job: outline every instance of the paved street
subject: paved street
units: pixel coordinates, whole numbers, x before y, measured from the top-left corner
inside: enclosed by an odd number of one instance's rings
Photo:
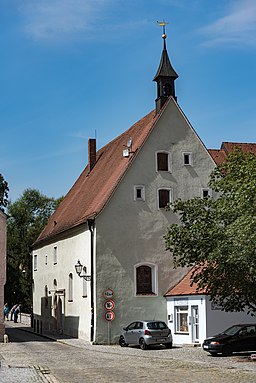
[[[117,346],[95,346],[77,339],[63,339],[57,342],[21,330],[17,327],[7,329],[10,339],[10,343],[0,345],[0,359],[4,359],[3,366],[0,370],[0,383],[22,382],[85,383],[97,382],[101,383],[110,382],[118,383],[139,382],[160,382],[199,383],[203,382],[212,383],[256,383],[256,363],[249,360],[248,355],[237,355],[227,358],[218,357],[213,358],[199,348],[185,347],[178,347],[168,350],[163,347],[159,347],[144,351],[134,347],[124,348]],[[9,379],[5,381],[7,371],[9,375]]]

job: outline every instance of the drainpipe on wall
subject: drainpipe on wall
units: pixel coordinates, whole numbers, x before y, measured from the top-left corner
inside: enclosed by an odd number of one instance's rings
[[[87,219],[89,229],[91,234],[91,283],[91,324],[90,341],[93,342],[94,340],[94,226],[95,228],[94,223],[95,223],[94,219],[89,219],[88,221]]]

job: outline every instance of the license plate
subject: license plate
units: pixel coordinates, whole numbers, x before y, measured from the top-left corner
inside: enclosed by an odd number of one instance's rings
[[[210,347],[208,345],[204,345],[203,347],[204,349],[208,349]]]

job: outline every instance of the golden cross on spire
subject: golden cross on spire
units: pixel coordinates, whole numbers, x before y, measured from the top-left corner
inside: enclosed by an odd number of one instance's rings
[[[163,27],[163,34],[162,35],[163,39],[166,39],[165,26],[170,23],[166,22],[165,21],[165,20],[162,21],[157,21],[158,24],[162,27]]]

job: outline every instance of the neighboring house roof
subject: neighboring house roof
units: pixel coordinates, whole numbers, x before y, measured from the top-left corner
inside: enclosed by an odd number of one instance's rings
[[[256,154],[256,143],[242,143],[226,142],[222,142],[221,149],[208,149],[209,152],[213,159],[217,165],[222,164],[225,159],[229,153],[233,151],[235,147],[236,147],[240,148],[242,152],[247,153],[252,153]]]
[[[155,109],[153,110],[122,134],[99,150],[96,155],[96,162],[90,173],[88,164],[54,213],[50,218],[47,225],[42,232],[34,244],[35,247],[43,241],[60,233],[84,223],[89,219],[93,218],[100,213],[110,198],[112,194],[127,170],[153,128],[161,113],[156,115]],[[123,157],[123,150],[130,136],[132,139],[132,154],[128,157]]]
[[[196,291],[198,284],[194,283],[191,287],[191,278],[193,270],[192,268],[174,287],[173,287],[166,292],[165,296],[168,297],[176,296],[191,295],[205,295],[205,294],[204,290],[200,290]]]

